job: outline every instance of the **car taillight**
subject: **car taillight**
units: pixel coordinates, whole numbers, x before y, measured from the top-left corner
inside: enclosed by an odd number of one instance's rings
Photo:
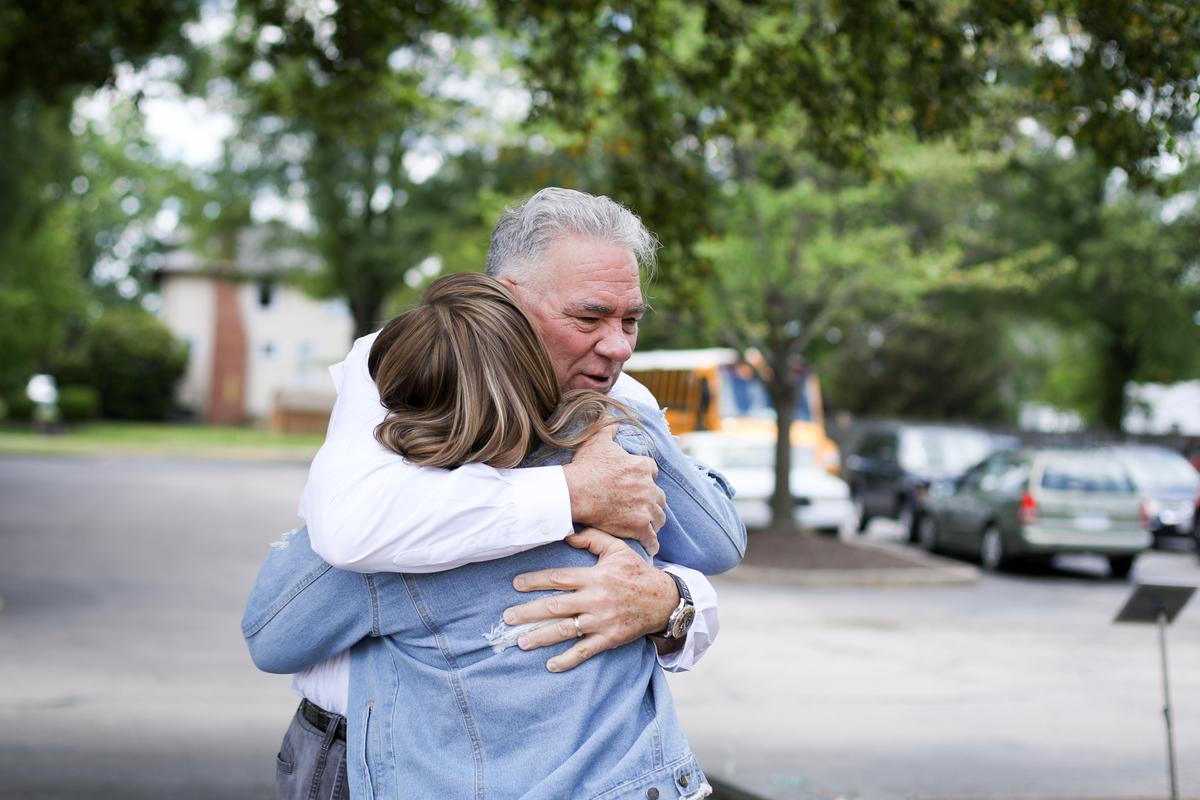
[[[1029,525],[1036,523],[1038,513],[1037,502],[1031,493],[1025,492],[1021,498],[1019,506],[1019,516],[1022,524]]]

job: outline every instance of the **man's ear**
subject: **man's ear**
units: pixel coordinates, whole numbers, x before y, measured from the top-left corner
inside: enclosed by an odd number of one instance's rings
[[[512,279],[506,276],[501,276],[496,279],[501,283],[511,292],[515,292],[517,285]]]

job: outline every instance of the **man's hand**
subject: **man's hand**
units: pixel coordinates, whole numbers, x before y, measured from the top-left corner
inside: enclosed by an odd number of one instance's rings
[[[637,539],[651,556],[659,550],[657,532],[665,522],[666,495],[654,482],[659,469],[653,459],[629,454],[613,441],[617,426],[611,425],[600,431],[578,448],[572,462],[563,468],[570,495],[572,518],[577,523],[598,528],[620,538]]]
[[[579,637],[575,645],[564,653],[549,660],[546,665],[550,672],[567,671],[594,655],[664,629],[680,598],[675,582],[665,573],[643,560],[624,542],[597,529],[586,529],[565,539],[572,546],[588,550],[600,558],[595,567],[551,569],[517,575],[512,583],[518,591],[571,590],[568,594],[551,595],[508,609],[503,614],[504,622],[514,625],[554,618],[561,620],[521,636],[517,645],[526,651]]]

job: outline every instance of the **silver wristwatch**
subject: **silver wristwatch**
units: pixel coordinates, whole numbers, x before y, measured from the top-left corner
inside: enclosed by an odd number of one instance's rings
[[[695,618],[696,609],[686,583],[678,576],[673,573],[666,573],[673,579],[677,587],[680,598],[679,604],[671,613],[664,631],[655,635],[664,639],[680,640],[686,638]]]

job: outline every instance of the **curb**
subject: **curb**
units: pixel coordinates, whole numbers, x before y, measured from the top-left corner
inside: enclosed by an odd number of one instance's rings
[[[743,582],[766,582],[802,586],[828,587],[841,586],[886,587],[962,585],[978,582],[981,572],[978,567],[944,558],[896,544],[871,541],[842,540],[847,546],[873,549],[884,552],[896,559],[910,563],[913,567],[846,569],[811,569],[741,565],[720,577]]]

